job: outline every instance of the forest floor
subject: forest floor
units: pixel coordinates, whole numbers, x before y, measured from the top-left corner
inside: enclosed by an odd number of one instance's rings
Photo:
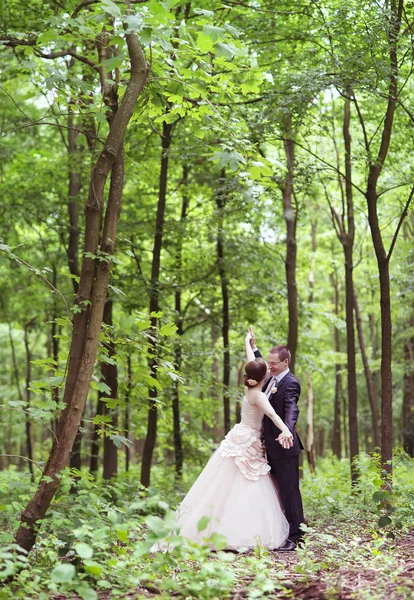
[[[324,528],[324,533],[313,534],[313,539],[297,552],[282,553],[274,552],[265,553],[265,560],[257,564],[257,553],[226,556],[227,568],[236,574],[235,584],[231,590],[209,594],[206,581],[204,590],[199,595],[164,589],[161,578],[157,581],[143,582],[141,586],[122,595],[113,596],[107,592],[99,594],[99,600],[111,600],[116,597],[132,600],[179,598],[210,598],[214,600],[237,600],[265,598],[280,600],[414,600],[414,530],[386,542],[381,538],[374,539],[371,533],[367,532],[355,537],[356,523],[348,528],[342,524],[338,527],[331,525]],[[223,560],[223,552],[221,556],[212,554],[208,561],[212,563]],[[69,596],[55,595],[52,600],[63,600]],[[189,561],[188,570],[196,570],[197,566]],[[246,568],[251,557],[251,572]],[[77,600],[78,596],[71,596],[71,600]]]

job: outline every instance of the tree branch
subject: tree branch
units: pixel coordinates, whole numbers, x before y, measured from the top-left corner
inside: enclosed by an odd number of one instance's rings
[[[404,220],[407,215],[409,207],[411,203],[414,193],[414,186],[413,186],[403,211],[401,215],[395,232],[392,241],[388,254],[386,258],[387,262],[389,262],[391,258],[397,239],[400,229]]]

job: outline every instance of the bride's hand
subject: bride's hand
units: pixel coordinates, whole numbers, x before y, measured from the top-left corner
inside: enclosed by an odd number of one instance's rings
[[[252,327],[250,326],[247,334],[245,340],[249,343],[252,348],[256,345],[255,335],[254,335]]]
[[[286,432],[282,432],[276,439],[282,446],[285,449],[290,449],[293,445],[293,437],[292,433],[288,430]]]

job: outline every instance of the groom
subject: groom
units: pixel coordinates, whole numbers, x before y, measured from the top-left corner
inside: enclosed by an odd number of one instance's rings
[[[285,514],[290,526],[289,536],[284,546],[280,547],[279,551],[292,551],[296,549],[297,543],[303,539],[303,533],[300,528],[300,524],[304,522],[302,499],[299,487],[299,455],[303,446],[295,430],[299,411],[297,405],[301,390],[299,382],[289,369],[291,354],[288,348],[282,345],[277,345],[270,349],[267,361],[271,376],[265,381],[262,390],[267,396],[270,403],[276,412],[286,424],[294,437],[293,446],[285,450],[277,441],[280,431],[268,417],[264,415],[263,426],[263,436],[267,455],[267,459],[278,488],[280,498]],[[252,336],[250,343],[256,357],[262,356],[257,348],[253,332],[250,327]]]

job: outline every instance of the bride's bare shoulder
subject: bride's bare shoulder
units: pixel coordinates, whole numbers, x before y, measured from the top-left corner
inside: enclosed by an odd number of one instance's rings
[[[266,397],[264,393],[259,390],[254,390],[250,389],[248,394],[247,392],[246,395],[246,399],[250,405],[256,406],[257,405],[263,400],[263,396],[266,400]]]

